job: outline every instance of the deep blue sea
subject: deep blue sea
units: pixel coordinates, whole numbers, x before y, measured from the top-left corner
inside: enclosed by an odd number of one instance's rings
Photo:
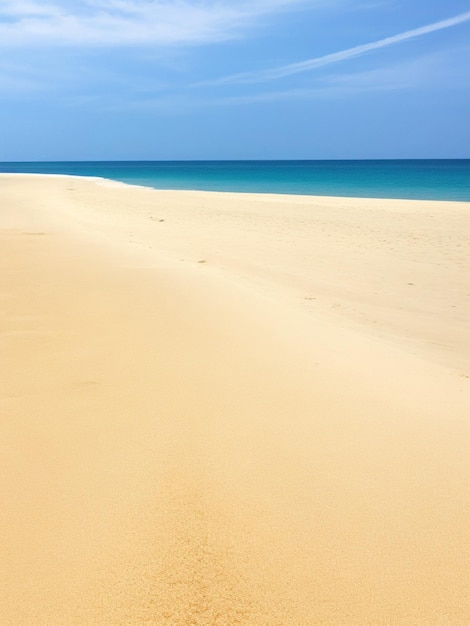
[[[63,174],[100,177],[160,189],[174,189],[316,195],[363,197],[470,201],[470,159],[454,160],[435,160],[281,161],[126,161],[104,162],[28,162],[0,163],[0,172]]]

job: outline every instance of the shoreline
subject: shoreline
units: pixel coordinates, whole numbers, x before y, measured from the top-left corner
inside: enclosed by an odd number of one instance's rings
[[[0,179],[16,178],[49,179],[57,179],[61,180],[68,179],[79,181],[96,183],[100,186],[121,187],[132,189],[152,191],[164,194],[187,194],[217,196],[232,196],[261,201],[266,199],[279,202],[300,201],[304,203],[327,202],[337,203],[343,201],[353,204],[386,202],[386,204],[397,203],[403,206],[409,204],[420,205],[447,205],[470,209],[470,200],[435,200],[429,199],[359,196],[346,196],[322,195],[269,192],[253,192],[218,190],[163,188],[156,188],[148,185],[126,182],[106,177],[70,174],[22,173],[18,172],[10,173],[0,172]],[[363,210],[367,210],[367,206],[363,206]]]
[[[251,624],[422,624],[443,620],[462,624],[470,618],[465,571],[468,566],[470,342],[467,325],[469,256],[465,244],[470,212],[458,202],[374,200],[315,197],[253,196],[223,192],[169,192],[140,187],[112,187],[78,177],[23,178],[0,176],[2,273],[0,336],[4,358],[0,366],[3,466],[0,494],[6,504],[0,518],[4,540],[0,555],[6,581],[0,603],[0,620],[6,623]]]
[[[447,202],[461,204],[470,204],[470,193],[467,198],[461,199],[437,198],[439,199],[399,197],[382,195],[374,196],[338,195],[325,194],[321,195],[310,193],[306,194],[283,191],[275,191],[271,192],[265,191],[221,190],[213,189],[197,189],[189,188],[155,187],[149,184],[142,184],[130,182],[126,182],[118,179],[108,177],[83,174],[70,174],[54,173],[0,172],[0,177],[16,176],[49,177],[68,177],[96,181],[101,181],[138,188],[151,189],[162,192],[180,192],[203,193],[222,193],[252,196],[280,196],[281,198],[302,197],[313,199],[332,198],[358,200],[375,200],[407,202]],[[450,159],[450,161],[469,161],[469,159]],[[121,163],[120,161],[116,161],[111,163]],[[435,161],[432,158],[428,161]]]

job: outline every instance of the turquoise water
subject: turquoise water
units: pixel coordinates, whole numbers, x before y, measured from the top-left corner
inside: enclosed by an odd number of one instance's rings
[[[470,159],[463,160],[393,160],[347,161],[140,161],[104,162],[62,162],[0,163],[0,172],[66,174],[103,177],[114,180],[161,189],[181,189],[221,191],[364,197],[470,201]]]

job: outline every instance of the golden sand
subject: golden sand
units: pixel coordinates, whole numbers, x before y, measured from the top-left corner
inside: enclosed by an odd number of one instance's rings
[[[469,204],[189,192],[162,192],[77,177],[0,176],[0,574],[0,625],[113,624],[202,625],[367,625],[470,624],[470,321]]]

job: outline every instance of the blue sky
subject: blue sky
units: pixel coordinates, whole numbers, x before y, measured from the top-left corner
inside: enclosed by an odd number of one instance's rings
[[[470,158],[470,1],[464,0],[315,0],[0,0],[0,160],[187,159],[284,159],[393,158]]]

